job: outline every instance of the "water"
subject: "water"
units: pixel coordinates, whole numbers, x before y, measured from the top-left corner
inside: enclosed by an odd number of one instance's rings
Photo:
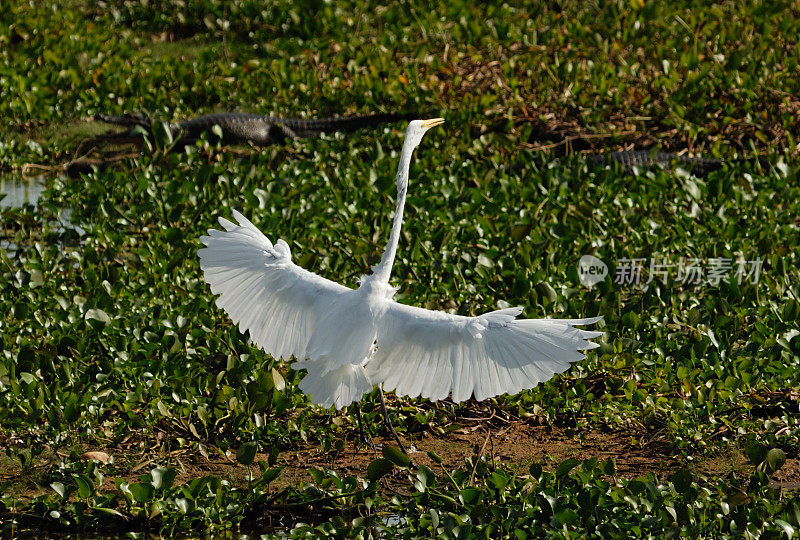
[[[0,176],[0,195],[5,195],[0,201],[0,208],[19,208],[27,204],[36,205],[44,190],[46,184],[44,176],[36,177],[25,179],[18,177],[4,177]]]
[[[36,206],[46,188],[46,177],[42,176],[26,178],[15,176],[0,176],[0,210],[21,208],[27,205]],[[71,210],[67,208],[59,208],[53,222],[57,223],[57,230],[62,237],[77,234],[79,238],[85,235],[85,230],[80,227],[71,224]],[[8,256],[13,258],[16,254],[18,247],[16,243],[10,241],[4,230],[0,229],[0,250],[5,251]]]

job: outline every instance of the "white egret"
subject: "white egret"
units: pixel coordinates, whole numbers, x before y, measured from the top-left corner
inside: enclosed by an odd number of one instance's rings
[[[211,229],[201,240],[205,247],[198,251],[205,280],[218,298],[216,302],[259,347],[276,358],[296,358],[291,368],[308,370],[299,387],[317,404],[339,409],[359,400],[377,384],[400,395],[440,400],[450,395],[456,403],[474,397],[478,400],[531,388],[568,368],[571,363],[584,357],[581,351],[599,346],[589,340],[603,334],[574,327],[598,322],[602,317],[575,319],[517,319],[523,308],[505,308],[472,318],[400,304],[391,299],[397,289],[388,284],[399,241],[412,154],[428,129],[443,123],[441,118],[409,122],[397,172],[397,203],[389,240],[381,259],[371,275],[361,277],[358,289],[351,289],[307,271],[292,262],[289,246],[281,239],[274,244],[238,211],[232,211],[238,225],[220,217],[224,231]]]

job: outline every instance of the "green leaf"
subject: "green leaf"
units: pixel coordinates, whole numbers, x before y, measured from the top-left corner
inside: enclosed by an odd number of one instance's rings
[[[793,322],[797,321],[800,316],[800,303],[792,299],[785,301],[782,310],[782,314],[784,321],[789,322]]]
[[[283,467],[278,467],[276,468],[270,468],[265,471],[260,478],[260,482],[264,484],[268,484],[275,480],[279,476],[283,469]]]
[[[469,506],[470,505],[479,504],[482,497],[482,493],[480,489],[473,487],[468,487],[461,490],[459,494],[459,500],[464,504]]]
[[[428,512],[431,518],[431,524],[432,528],[434,531],[438,528],[440,521],[438,512],[433,508],[430,508]]]
[[[146,503],[150,501],[155,493],[155,489],[153,485],[149,483],[134,483],[127,486],[136,501],[140,503]]]
[[[769,472],[773,473],[781,468],[785,463],[787,458],[785,452],[778,448],[773,448],[768,451],[766,457],[765,461],[768,467]]]
[[[175,500],[176,505],[181,513],[185,515],[189,512],[192,506],[192,502],[186,498],[179,498]]]
[[[557,301],[558,297],[557,293],[553,287],[549,283],[545,282],[540,282],[536,287],[539,294],[546,300],[545,304],[549,304]]]
[[[488,480],[494,485],[497,490],[503,490],[508,484],[510,480],[510,476],[504,471],[500,470],[494,470],[489,476]]]
[[[519,224],[512,227],[510,234],[511,238],[517,243],[529,234],[533,228],[533,224]]]
[[[673,474],[671,478],[677,492],[683,494],[688,493],[691,488],[691,486],[693,479],[692,475],[690,471],[684,469],[680,469]]]
[[[168,147],[173,143],[174,139],[172,131],[168,122],[160,121],[154,123],[153,130],[154,139],[161,148]]]
[[[794,538],[795,533],[795,529],[790,524],[785,521],[781,519],[776,519],[774,523],[779,527],[780,527],[783,532],[788,540]]]
[[[172,416],[170,412],[165,405],[162,400],[158,400],[156,405],[158,410],[162,416],[166,417],[170,417]]]
[[[419,487],[426,489],[436,484],[436,477],[432,470],[428,467],[424,465],[420,465],[416,475],[417,479],[419,483]]]
[[[93,509],[103,514],[119,518],[124,518],[123,514],[115,509],[102,506],[98,507],[97,506]]]
[[[42,286],[44,282],[43,276],[41,271],[33,268],[30,272],[30,278],[29,287],[34,288]]]
[[[107,313],[101,309],[94,308],[87,310],[85,315],[86,321],[95,320],[105,324],[110,323],[111,319]]]
[[[558,512],[554,514],[555,519],[559,522],[566,525],[572,525],[578,517],[578,513],[571,509],[572,508],[568,508]]]
[[[77,487],[77,492],[78,496],[82,499],[87,499],[93,494],[94,490],[94,486],[91,480],[86,476],[82,474],[76,474],[72,477]]]
[[[258,448],[258,442],[253,441],[242,444],[238,449],[236,453],[236,458],[239,463],[248,466],[252,464],[255,458]]]
[[[388,474],[390,474],[394,467],[394,465],[389,459],[379,458],[372,461],[369,465],[367,471],[367,478],[374,481],[379,479]]]
[[[65,421],[69,423],[74,423],[80,418],[81,412],[76,396],[70,395],[65,404],[63,409],[64,417]]]
[[[579,464],[578,460],[571,458],[561,463],[557,469],[555,473],[557,477],[561,477],[565,475],[571,471],[575,467]]]
[[[603,474],[610,476],[616,476],[616,463],[613,457],[605,460],[600,463],[600,468]]]
[[[479,254],[481,255],[478,255],[478,264],[485,267],[490,268],[492,268],[494,265],[493,261],[483,254]]]
[[[408,467],[411,461],[409,456],[397,448],[392,446],[384,446],[381,451],[383,457],[390,461],[396,465],[402,467]]]
[[[273,383],[273,387],[278,391],[283,391],[286,385],[285,380],[281,374],[277,369],[273,368],[271,372]]]
[[[759,443],[753,441],[746,445],[745,451],[750,461],[753,465],[758,465],[762,463],[765,459],[767,454],[767,448],[763,445]]]
[[[63,483],[59,482],[54,482],[50,484],[51,487],[63,500],[68,494],[67,488],[65,487]]]
[[[644,492],[646,488],[645,484],[639,480],[631,480],[627,485],[628,491],[634,495],[639,495]]]
[[[322,484],[326,476],[323,470],[315,468],[311,468],[307,471],[311,477],[316,484]]]
[[[30,314],[30,310],[28,304],[23,302],[19,302],[13,305],[11,312],[14,318],[20,321],[24,321],[27,320]]]
[[[172,485],[177,474],[177,470],[173,468],[158,467],[151,470],[152,484],[155,489],[169,489]]]

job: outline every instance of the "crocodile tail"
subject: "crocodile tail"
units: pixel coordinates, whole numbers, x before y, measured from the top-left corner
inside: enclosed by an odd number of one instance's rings
[[[126,126],[141,126],[149,130],[152,126],[152,120],[146,114],[139,112],[135,113],[127,112],[122,115],[116,116],[107,115],[102,113],[98,113],[93,116],[95,120],[111,124]]]
[[[381,124],[414,119],[419,115],[411,113],[383,113],[379,114],[347,116],[318,119],[271,119],[275,124],[285,126],[300,136],[305,136],[323,132],[349,132],[368,127],[373,127]]]

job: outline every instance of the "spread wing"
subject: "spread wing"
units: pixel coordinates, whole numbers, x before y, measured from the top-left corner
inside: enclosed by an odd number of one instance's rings
[[[377,350],[365,367],[373,384],[383,383],[385,389],[412,397],[420,396],[433,400],[445,399],[449,393],[456,402],[467,400],[473,394],[478,401],[504,393],[514,394],[533,387],[568,368],[571,363],[585,357],[580,351],[600,346],[588,340],[600,336],[602,332],[580,330],[573,326],[597,323],[602,317],[579,319],[516,319],[523,308],[508,308],[473,317],[458,316],[414,307],[392,302],[378,331]]]
[[[319,322],[331,308],[354,291],[301,268],[292,262],[289,247],[283,240],[278,240],[275,245],[235,209],[232,214],[239,224],[235,224],[223,218],[219,220],[225,231],[210,229],[207,236],[200,237],[206,247],[198,250],[204,277],[214,294],[219,295],[216,304],[225,310],[242,332],[248,331],[253,342],[275,357],[305,359],[310,338]]]

